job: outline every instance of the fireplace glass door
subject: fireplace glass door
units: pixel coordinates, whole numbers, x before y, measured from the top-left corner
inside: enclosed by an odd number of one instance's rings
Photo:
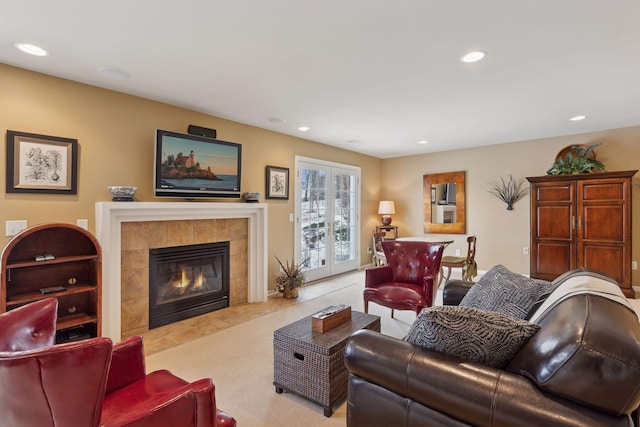
[[[229,306],[229,242],[217,242],[213,243],[154,249],[150,249],[149,278],[149,326],[153,328]]]

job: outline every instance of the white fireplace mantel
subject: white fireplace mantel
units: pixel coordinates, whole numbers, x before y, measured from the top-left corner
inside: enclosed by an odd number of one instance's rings
[[[180,220],[248,218],[248,289],[247,298],[250,303],[267,301],[268,292],[267,273],[267,225],[268,217],[267,204],[256,203],[186,202],[98,202],[96,206],[96,235],[102,247],[102,336],[108,336],[116,342],[121,341],[121,223],[127,222],[163,221]]]

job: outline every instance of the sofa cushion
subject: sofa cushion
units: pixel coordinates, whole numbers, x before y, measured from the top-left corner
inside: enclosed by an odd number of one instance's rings
[[[469,291],[461,301],[460,306],[493,311],[524,320],[531,308],[541,294],[550,286],[549,282],[531,278],[512,272],[502,265],[497,265],[488,270]]]
[[[405,340],[431,350],[455,356],[467,360],[499,368],[504,367],[527,341],[540,328],[536,325],[513,317],[490,311],[484,311],[472,308],[455,306],[437,306],[423,309],[410,328]]]

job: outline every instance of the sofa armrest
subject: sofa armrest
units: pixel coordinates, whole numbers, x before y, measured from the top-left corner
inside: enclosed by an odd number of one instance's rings
[[[462,300],[471,287],[476,283],[471,281],[457,280],[450,280],[445,283],[443,289],[443,305],[458,305]]]
[[[365,287],[373,286],[382,285],[380,284],[391,282],[393,278],[393,270],[389,265],[380,266],[371,268],[365,270]]]
[[[142,337],[138,336],[133,336],[114,345],[107,384],[106,394],[146,377],[146,371],[144,354]]]
[[[351,377],[355,376],[417,403],[470,424],[481,426],[515,425],[526,426],[552,425],[556,426],[601,425],[628,426],[629,416],[615,417],[551,395],[542,394],[534,384],[522,376],[424,349],[408,342],[368,330],[362,330],[353,334],[346,348],[345,361]],[[379,419],[385,419],[384,412],[390,409],[375,405],[359,408],[350,401],[348,411],[381,411]],[[375,419],[377,414],[369,414],[369,419]]]

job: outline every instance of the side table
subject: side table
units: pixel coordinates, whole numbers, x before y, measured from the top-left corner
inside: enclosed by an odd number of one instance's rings
[[[347,391],[348,373],[344,363],[344,357],[347,341],[354,332],[360,329],[369,329],[380,332],[380,316],[353,311],[351,319],[325,333],[312,332],[311,315],[274,331],[274,383],[276,394],[285,391],[294,393],[323,407],[325,416],[330,417],[333,413],[333,406],[346,399]]]
[[[383,226],[376,226],[376,232],[380,232],[383,231],[387,233],[386,237],[385,235],[385,240],[394,240],[398,238],[398,226],[390,226],[392,225],[387,226],[381,225]],[[391,231],[393,231],[393,236],[389,236]]]

